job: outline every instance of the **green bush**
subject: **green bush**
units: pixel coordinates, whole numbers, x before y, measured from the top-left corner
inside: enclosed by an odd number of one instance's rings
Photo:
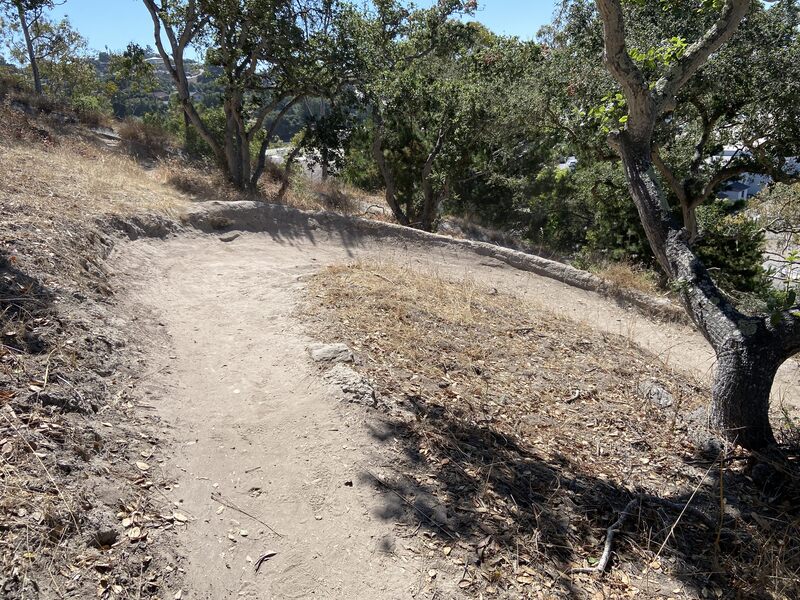
[[[751,295],[766,297],[770,292],[770,282],[767,274],[763,267],[765,244],[765,235],[758,223],[749,217],[740,205],[732,205],[725,201],[717,201],[698,208],[697,215],[702,238],[696,245],[697,253],[723,290],[734,296]]]
[[[527,206],[527,237],[532,243],[545,246],[554,251],[573,255],[582,267],[611,261],[652,264],[653,258],[635,207],[628,193],[621,169],[615,163],[598,162],[580,166],[574,170],[552,168],[541,171],[535,180],[533,194]]]
[[[102,124],[109,113],[109,108],[108,103],[95,96],[84,95],[80,95],[73,98],[70,103],[71,106],[80,120],[86,124],[96,126]]]
[[[384,183],[371,152],[372,139],[367,127],[359,127],[352,137],[344,158],[340,178],[351,185],[369,192],[374,192],[383,188]]]

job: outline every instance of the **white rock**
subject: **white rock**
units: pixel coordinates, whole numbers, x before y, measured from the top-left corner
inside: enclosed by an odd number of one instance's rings
[[[343,343],[329,344],[316,343],[311,345],[307,348],[313,361],[318,362],[330,362],[334,363],[349,362],[353,362],[354,358],[353,354],[349,347]]]

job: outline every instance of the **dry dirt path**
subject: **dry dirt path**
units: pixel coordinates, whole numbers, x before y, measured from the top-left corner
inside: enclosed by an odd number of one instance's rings
[[[512,291],[526,299],[520,310],[533,311],[543,306],[604,332],[619,333],[656,353],[669,365],[704,377],[713,360],[702,338],[682,327],[656,324],[599,296],[514,269],[495,261],[446,249],[391,242],[345,245],[339,237],[321,234],[290,239],[247,233],[227,244],[212,236],[186,236],[164,241],[140,241],[122,245],[112,260],[127,311],[139,328],[141,345],[151,348],[146,380],[139,386],[144,403],[156,409],[174,442],[174,453],[164,468],[178,483],[168,494],[191,520],[180,537],[187,583],[182,598],[222,599],[229,598],[411,598],[452,597],[458,575],[429,579],[430,562],[404,539],[397,537],[386,494],[362,483],[364,470],[392,460],[391,439],[379,446],[365,411],[339,402],[306,356],[307,338],[297,310],[307,276],[330,264],[356,260],[391,261],[451,277],[470,277],[485,285]],[[794,399],[797,372],[785,371],[778,394]],[[256,575],[252,562],[267,552],[277,552]],[[264,522],[259,522],[224,504],[235,505]]]

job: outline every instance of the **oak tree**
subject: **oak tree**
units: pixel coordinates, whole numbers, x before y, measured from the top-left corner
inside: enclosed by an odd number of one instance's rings
[[[176,85],[178,101],[188,120],[208,146],[232,183],[240,189],[255,189],[266,165],[266,151],[275,128],[286,113],[303,98],[340,83],[339,71],[345,66],[336,32],[338,3],[334,0],[143,0],[152,18],[156,48]],[[224,131],[220,136],[204,121],[195,99],[185,53],[191,47],[205,53],[206,61],[221,72],[219,80],[223,95]],[[264,127],[270,116],[271,124]]]
[[[769,314],[751,315],[741,312],[721,291],[693,248],[691,230],[674,218],[658,170],[658,127],[674,114],[680,96],[688,90],[698,73],[733,37],[749,14],[759,9],[751,0],[726,0],[722,2],[697,2],[695,9],[714,11],[714,21],[695,39],[689,40],[652,79],[631,51],[623,6],[621,0],[597,0],[596,5],[603,22],[604,61],[608,70],[619,86],[625,103],[624,118],[608,135],[610,145],[620,157],[628,185],[654,255],[670,279],[689,315],[715,351],[717,359],[712,390],[711,423],[729,440],[748,449],[760,449],[776,443],[769,420],[769,399],[773,379],[780,365],[800,350],[800,308],[794,301]],[[668,10],[670,2],[657,2]],[[767,121],[779,115],[763,115]]]

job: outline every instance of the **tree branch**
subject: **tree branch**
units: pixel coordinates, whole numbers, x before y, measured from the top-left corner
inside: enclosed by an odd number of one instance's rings
[[[655,92],[657,99],[657,115],[674,110],[676,96],[693,75],[703,66],[711,54],[732,38],[751,6],[751,0],[726,0],[720,16],[716,23],[698,40],[687,49],[683,56],[670,66],[667,72],[655,85]],[[614,2],[618,7],[620,2]]]
[[[638,140],[649,139],[653,133],[655,114],[655,105],[644,76],[630,56],[626,47],[623,11],[619,0],[595,0],[603,22],[604,36],[604,61],[609,71],[622,89],[628,103],[629,114],[627,129],[633,138]]]
[[[657,145],[652,148],[652,158],[654,164],[664,180],[678,199],[681,205],[687,205],[690,203],[687,196],[685,187],[670,168],[663,160],[660,154],[660,149]]]
[[[186,25],[180,37],[176,36],[174,29],[168,24],[165,5],[160,6],[153,0],[143,0],[144,4],[150,13],[154,29],[154,40],[160,56],[165,66],[175,82],[182,108],[191,123],[197,130],[200,135],[209,145],[218,161],[222,164],[226,164],[226,158],[224,150],[205,124],[191,101],[191,96],[182,55],[187,45],[202,28],[207,18],[203,17],[198,21],[188,20],[197,16],[195,0],[189,0],[187,7],[187,18]],[[162,25],[170,44],[172,53],[171,57],[164,46],[161,33]]]

